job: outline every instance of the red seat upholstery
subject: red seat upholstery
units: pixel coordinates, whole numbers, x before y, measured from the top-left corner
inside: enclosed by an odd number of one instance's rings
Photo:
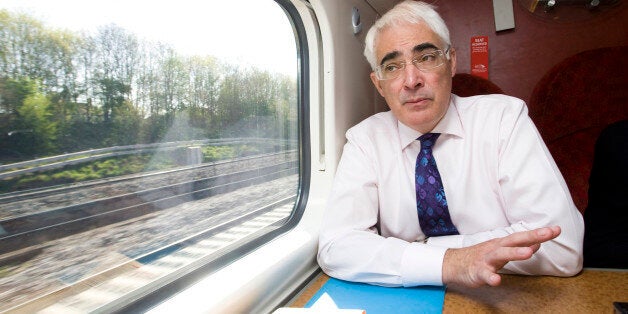
[[[497,94],[502,94],[503,92],[499,87],[490,81],[480,77],[465,73],[458,73],[453,76],[452,82],[452,93],[462,97],[474,96],[474,95]]]
[[[628,46],[595,49],[582,52],[564,60],[549,70],[535,86],[529,103],[530,115],[537,126],[565,179],[578,209],[583,213],[587,205],[588,181],[593,160],[594,144],[602,129],[611,123],[628,118]]]

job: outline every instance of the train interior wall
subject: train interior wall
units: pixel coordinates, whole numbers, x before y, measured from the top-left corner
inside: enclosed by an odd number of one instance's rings
[[[470,73],[470,39],[474,36],[489,36],[489,79],[500,87],[505,93],[522,99],[529,102],[532,91],[539,80],[555,65],[564,59],[580,52],[598,48],[628,45],[628,4],[624,2],[609,10],[591,13],[591,18],[577,22],[569,22],[568,17],[553,19],[543,18],[532,14],[517,1],[513,1],[515,29],[496,32],[493,14],[493,6],[491,1],[433,1],[450,29],[452,44],[457,49],[458,72]]]

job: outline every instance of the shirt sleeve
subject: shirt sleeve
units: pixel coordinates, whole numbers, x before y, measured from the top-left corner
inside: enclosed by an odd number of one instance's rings
[[[454,248],[471,246],[494,238],[503,237],[518,231],[526,231],[541,227],[557,225],[561,227],[561,235],[555,239],[544,243],[530,260],[509,262],[504,268],[502,272],[533,275],[573,276],[582,269],[582,248],[584,229],[582,216],[573,203],[567,186],[559,170],[536,128],[527,113],[527,108],[521,100],[516,105],[509,108],[519,109],[505,111],[499,124],[498,178],[504,213],[510,223],[508,227],[494,229],[472,234],[430,238],[428,244]]]
[[[324,272],[333,277],[345,280],[362,282],[386,286],[442,285],[442,263],[446,248],[406,241],[398,238],[381,236],[378,230],[379,207],[376,162],[368,150],[373,148],[364,138],[361,143],[347,132],[348,142],[344,148],[334,181],[319,239],[318,262]]]

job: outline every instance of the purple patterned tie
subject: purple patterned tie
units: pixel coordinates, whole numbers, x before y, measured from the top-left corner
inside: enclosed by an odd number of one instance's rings
[[[432,147],[441,133],[427,133],[417,138],[421,143],[421,150],[417,157],[415,169],[415,184],[416,190],[417,208],[420,226],[424,234],[429,237],[446,235],[459,234],[450,217],[444,190],[438,169],[432,153]]]

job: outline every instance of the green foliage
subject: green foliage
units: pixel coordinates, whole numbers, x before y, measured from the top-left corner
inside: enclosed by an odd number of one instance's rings
[[[142,41],[135,35],[115,25],[105,25],[93,34],[54,29],[28,15],[0,10],[0,163],[110,146],[210,138],[243,137],[294,138],[296,125],[297,84],[295,78],[254,68],[248,68],[223,63],[211,56],[183,56],[169,46],[158,42]],[[211,160],[230,154],[226,152],[207,153],[206,159]]]
[[[147,170],[161,170],[171,168],[174,164],[171,160],[167,160],[160,162],[153,160],[151,154],[143,154],[139,155],[135,155],[104,159],[72,166],[68,166],[58,170],[53,170],[25,175],[18,178],[4,180],[0,182],[0,192],[6,192],[53,185],[80,182],[91,180],[107,178],[130,174],[140,173]],[[146,169],[146,165],[152,162],[152,169]]]
[[[0,99],[0,107],[2,111],[6,113],[15,114],[25,99],[30,95],[37,92],[38,88],[36,80],[30,79],[27,77],[12,78],[4,77],[0,79],[0,95],[3,95]]]
[[[234,146],[206,146],[202,148],[203,162],[210,162],[222,160],[255,155],[265,152],[264,148],[259,145],[238,145]],[[272,151],[273,148],[265,150]]]
[[[234,158],[237,156],[235,148],[230,146],[208,146],[202,148],[203,158],[203,162],[211,162],[221,160]]]
[[[160,150],[153,154],[140,154],[108,158],[65,167],[61,169],[29,174],[16,178],[0,180],[0,193],[62,184],[82,182],[90,180],[101,179],[150,171],[165,170],[185,165],[186,147],[172,150]],[[208,146],[202,147],[203,162],[213,162],[258,154],[266,150],[271,151],[274,147],[263,148],[264,144],[260,145],[234,145]]]
[[[114,112],[125,103],[125,97],[130,91],[130,86],[129,86],[118,80],[108,78],[104,78],[99,80],[100,86],[100,92],[102,107],[103,117],[103,121],[106,123],[110,122],[114,116]]]
[[[54,119],[51,109],[51,102],[40,90],[39,84],[35,81],[27,78],[19,79],[7,79],[0,81],[0,91],[4,91],[6,105],[5,108],[13,114],[10,117],[0,130],[7,135],[0,147],[9,147],[15,150],[19,151],[23,154],[32,155],[42,152],[53,151],[55,147],[55,142],[57,134],[57,123]]]
[[[52,120],[52,113],[49,111],[50,107],[50,100],[44,95],[40,93],[32,93],[25,98],[21,107],[17,109],[20,119],[19,127],[24,130],[29,130],[30,136],[26,137],[31,140],[24,143],[26,149],[31,149],[35,152],[46,151],[52,151],[54,147],[57,131],[56,122]]]

